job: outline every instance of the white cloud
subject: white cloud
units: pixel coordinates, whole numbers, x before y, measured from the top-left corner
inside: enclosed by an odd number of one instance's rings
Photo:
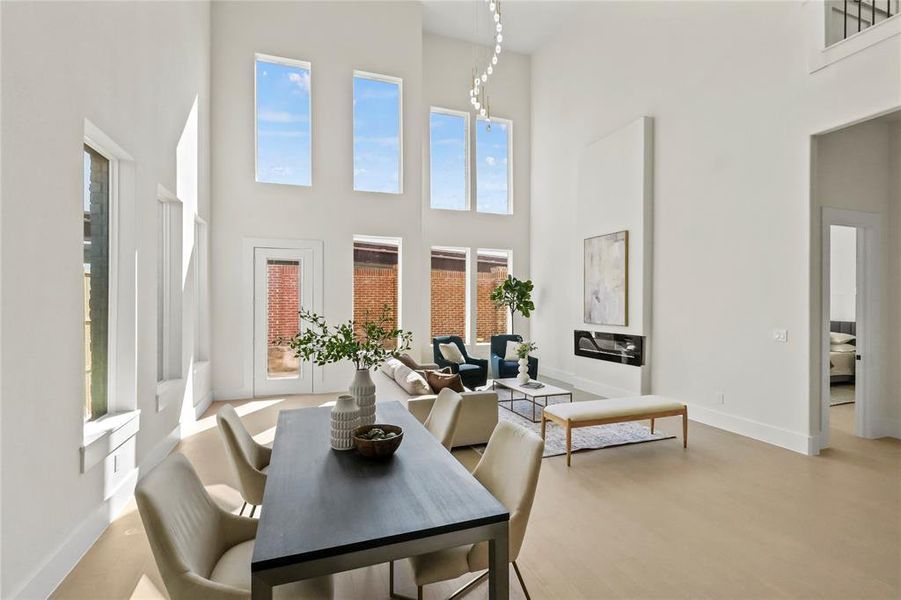
[[[280,124],[307,122],[308,119],[306,115],[284,111],[261,109],[258,114],[258,120],[269,123],[282,123]]]
[[[491,156],[487,156],[485,159],[486,164],[490,166],[494,166],[496,164],[496,160],[495,157]]]
[[[293,72],[289,73],[288,78],[291,82],[295,84],[301,89],[305,91],[309,91],[310,87],[310,76],[309,71],[305,71],[301,72]]]

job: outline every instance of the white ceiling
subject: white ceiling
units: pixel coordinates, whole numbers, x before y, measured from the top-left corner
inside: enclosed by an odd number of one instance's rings
[[[517,52],[530,54],[556,33],[566,27],[571,19],[576,18],[579,2],[563,0],[502,0],[501,9],[504,39],[503,44],[505,48]],[[427,32],[487,45],[491,41],[489,25],[490,13],[484,0],[422,0],[423,10],[423,28]],[[477,22],[480,26],[481,35],[477,35]]]

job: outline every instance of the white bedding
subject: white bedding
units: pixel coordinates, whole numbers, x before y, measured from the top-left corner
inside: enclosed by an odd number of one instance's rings
[[[851,376],[855,375],[855,360],[856,346],[849,344],[837,344],[830,347],[830,376]]]

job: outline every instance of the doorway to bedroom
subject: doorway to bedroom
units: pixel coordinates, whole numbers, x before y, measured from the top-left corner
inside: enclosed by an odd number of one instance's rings
[[[857,291],[858,235],[857,228],[844,225],[829,225],[830,264],[829,290],[830,306],[829,341],[829,422],[832,429],[855,434],[856,368],[858,355],[857,340]]]

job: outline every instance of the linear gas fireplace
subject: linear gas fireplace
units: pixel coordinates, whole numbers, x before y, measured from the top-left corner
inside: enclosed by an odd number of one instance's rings
[[[644,362],[644,336],[614,333],[574,330],[574,353],[579,356],[634,366],[642,366]]]

